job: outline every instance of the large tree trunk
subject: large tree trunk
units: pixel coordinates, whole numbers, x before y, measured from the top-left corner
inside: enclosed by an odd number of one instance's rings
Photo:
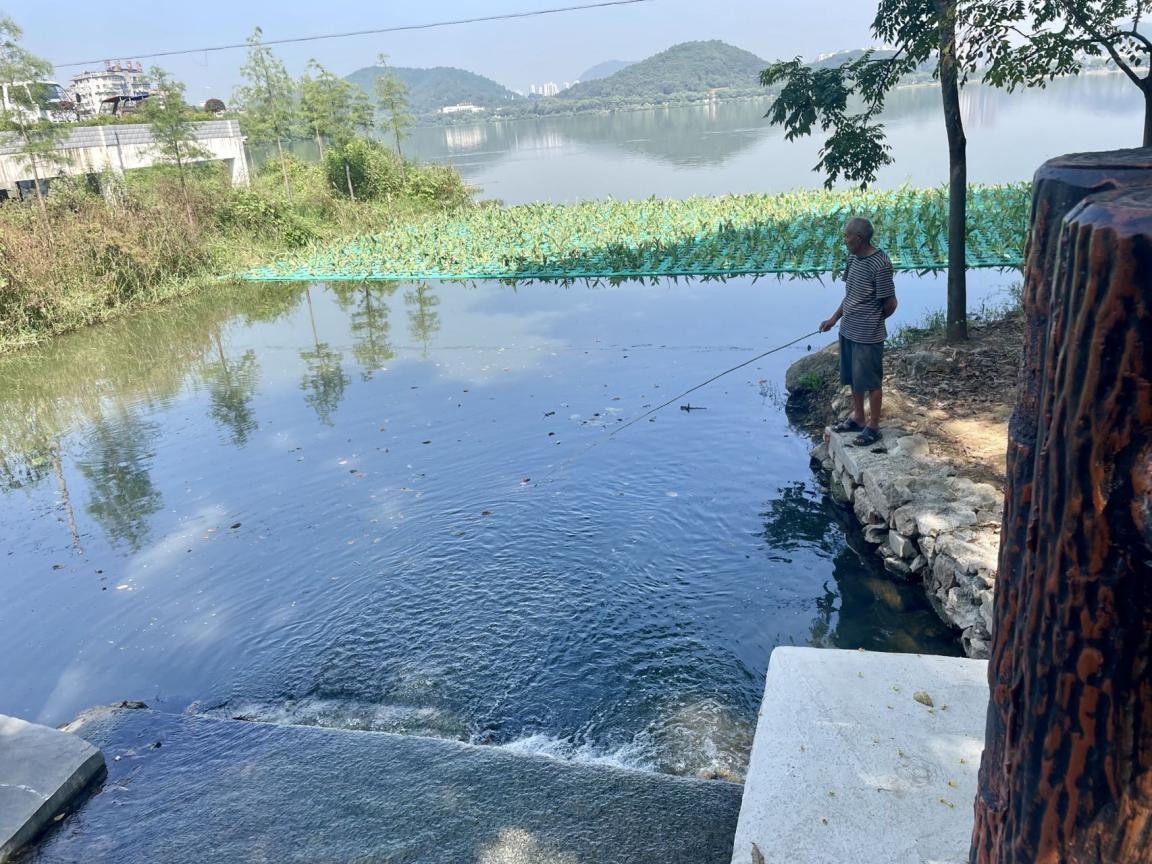
[[[1045,164],[1035,177],[1024,291],[1026,330],[1019,394],[1009,433],[1008,474],[989,677],[991,692],[973,839],[973,863],[1078,862],[1129,864],[1145,860],[1152,843],[1152,507],[1152,185],[1138,191],[1109,191],[1152,182],[1152,151],[1067,156]]]
[[[967,193],[966,138],[963,126],[959,94],[958,67],[956,53],[956,0],[936,0],[937,15],[940,22],[939,48],[941,89],[949,151],[948,283],[947,288],[947,337],[949,341],[962,341],[968,339],[966,309],[966,199]]]

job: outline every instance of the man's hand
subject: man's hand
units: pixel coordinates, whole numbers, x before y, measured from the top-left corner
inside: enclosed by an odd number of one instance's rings
[[[819,331],[823,333],[829,331],[836,324],[835,319],[830,318],[825,320],[820,323],[819,327]]]

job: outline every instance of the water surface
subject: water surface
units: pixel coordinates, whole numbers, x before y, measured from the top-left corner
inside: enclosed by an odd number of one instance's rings
[[[956,653],[955,637],[927,609],[920,590],[886,578],[872,553],[856,551],[807,467],[809,441],[790,428],[780,405],[783,370],[821,336],[739,371],[687,400],[705,411],[669,409],[608,439],[611,429],[723,369],[813,328],[840,299],[832,283],[739,279],[727,283],[659,282],[611,287],[477,284],[252,285],[218,292],[56,341],[38,353],[8,358],[0,368],[0,542],[4,548],[0,711],[57,724],[92,704],[137,698],[164,710],[413,732],[680,773],[740,776],[772,646],[786,644]],[[903,318],[939,304],[943,284],[902,276]],[[978,296],[1008,279],[976,276]]]

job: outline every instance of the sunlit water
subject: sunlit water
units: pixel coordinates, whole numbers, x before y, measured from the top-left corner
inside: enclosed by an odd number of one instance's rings
[[[407,151],[421,158],[451,163],[486,196],[512,203],[541,200],[570,201],[588,198],[636,198],[756,192],[773,193],[821,185],[823,178],[813,172],[823,136],[786,141],[781,128],[770,126],[764,118],[769,99],[698,106],[413,130]],[[1029,179],[1042,161],[1064,153],[1140,146],[1143,124],[1143,99],[1138,89],[1122,74],[1084,76],[1052,82],[1047,89],[1008,93],[976,84],[963,88],[961,102],[968,143],[969,182],[1000,183]],[[927,85],[895,91],[888,99],[884,122],[895,163],[880,171],[879,187],[943,185],[948,179],[948,152],[938,86]]]
[[[160,709],[440,736],[676,773],[741,776],[771,648],[781,644],[956,653],[956,641],[926,607],[920,590],[886,578],[872,553],[855,551],[808,468],[809,441],[789,427],[779,402],[784,368],[827,335],[771,356],[684,400],[706,410],[683,412],[677,404],[609,439],[612,429],[701,380],[813,328],[839,299],[832,283],[740,279],[725,284],[688,281],[614,287],[472,284],[238,287],[60,340],[38,353],[9,359],[0,366],[4,490],[0,497],[4,598],[0,616],[0,711],[57,724],[92,704],[139,698]],[[943,288],[937,281],[902,278],[904,320],[938,304]],[[973,292],[988,295],[1011,277],[977,273]]]

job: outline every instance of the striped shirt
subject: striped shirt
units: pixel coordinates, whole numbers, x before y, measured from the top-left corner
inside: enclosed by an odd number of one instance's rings
[[[887,337],[883,309],[884,301],[895,296],[892,263],[881,249],[868,256],[860,257],[849,254],[845,270],[845,296],[840,324],[840,333],[846,339],[860,343],[882,343]]]

